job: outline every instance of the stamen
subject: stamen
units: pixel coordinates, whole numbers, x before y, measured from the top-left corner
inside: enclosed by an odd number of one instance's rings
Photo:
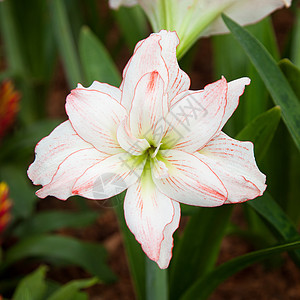
[[[154,158],[157,154],[161,145],[163,144],[161,142],[157,147],[155,151],[154,151],[152,155],[151,153],[151,158]]]

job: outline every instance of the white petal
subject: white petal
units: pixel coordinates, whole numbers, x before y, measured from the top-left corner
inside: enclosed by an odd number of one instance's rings
[[[95,90],[92,90],[77,88],[68,95],[66,103],[66,110],[73,128],[81,138],[90,143],[99,150],[106,153],[111,154],[119,153],[122,150],[117,141],[117,128],[126,115],[124,107],[109,95]]]
[[[124,202],[124,209],[126,222],[129,228],[135,236],[136,240],[141,244],[143,250],[151,260],[153,260],[159,264],[160,268],[167,268],[172,255],[173,240],[172,235],[179,225],[180,213],[180,208],[179,203],[173,201],[158,191],[150,178],[149,182],[139,181],[130,187],[127,192]]]
[[[228,198],[227,203],[232,203],[243,202],[247,200],[255,198],[263,194],[266,187],[265,183],[266,177],[258,168],[255,161],[253,149],[253,144],[250,142],[243,142],[235,140],[231,138],[222,132],[212,140],[201,150],[197,156],[211,168],[220,178],[224,184],[228,192]]]
[[[128,109],[130,108],[134,93],[135,88],[139,80],[147,73],[154,72],[158,72],[165,84],[165,91],[168,95],[168,99],[169,101],[178,93],[189,88],[190,82],[189,77],[179,68],[176,57],[176,47],[179,42],[179,40],[175,32],[168,32],[163,30],[158,33],[152,34],[146,39],[137,44],[133,55],[123,71],[123,81],[120,88],[123,92],[122,97],[122,104]]]
[[[173,235],[174,231],[178,228],[180,219],[180,205],[177,201],[172,201],[173,206],[175,211],[172,222],[167,225],[166,226],[164,230],[164,238],[161,244],[161,249],[159,258],[157,262],[157,263],[161,269],[164,269],[168,267],[170,260],[172,256],[173,240]]]
[[[274,11],[285,6],[287,7],[291,5],[292,0],[235,0],[236,1],[228,0],[224,0],[220,1],[218,0],[210,1],[210,5],[217,7],[224,4],[228,3],[228,8],[222,12],[227,15],[241,25],[245,25],[255,23],[270,14]],[[206,29],[201,35],[206,36],[216,34],[220,34],[229,32],[221,17],[219,17],[212,23]]]
[[[227,191],[219,177],[209,166],[194,155],[177,150],[161,150],[159,159],[163,161],[168,169],[169,177],[165,178],[158,178],[153,175],[153,180],[161,192],[172,199],[185,204],[210,207],[223,205],[227,198]]]
[[[243,77],[228,83],[227,100],[225,111],[220,129],[222,129],[225,124],[231,116],[237,107],[239,103],[239,98],[244,92],[245,86],[250,84],[250,79],[246,77]]]
[[[109,4],[110,8],[114,9],[118,9],[121,6],[131,6],[136,5],[138,4],[137,0],[109,0]]]
[[[81,89],[94,90],[98,91],[102,93],[107,94],[117,101],[120,102],[121,100],[121,90],[118,88],[110,85],[106,83],[102,83],[97,81],[94,81],[89,88],[85,88],[80,84],[78,84],[77,88]]]
[[[178,96],[181,100],[175,100],[166,119],[168,126],[168,128],[162,142],[168,148],[173,148],[183,150],[192,153],[204,146],[220,129],[221,123],[224,117],[227,100],[227,83],[224,77],[222,79],[205,87],[204,90],[192,92],[192,91],[181,93],[185,96],[179,95]]]
[[[188,75],[183,71],[179,67],[176,56],[176,48],[179,43],[179,39],[177,35],[175,36],[178,38],[169,38],[170,32],[163,30],[159,33],[162,38],[161,39],[160,44],[162,48],[162,56],[166,64],[168,70],[169,76],[169,83],[167,87],[169,102],[178,94],[189,89],[190,85],[190,79]]]
[[[82,149],[77,151],[66,157],[66,158],[59,166],[50,183],[46,185],[36,193],[38,197],[43,198],[47,196],[54,196],[60,199],[64,200],[73,195],[72,188],[75,182],[88,168],[97,163],[103,159],[103,154],[94,148],[90,149]]]
[[[129,123],[132,134],[136,137],[141,139],[145,138],[154,146],[158,146],[164,133],[165,125],[163,117],[168,113],[168,105],[166,96],[164,94],[164,83],[158,72],[152,72],[144,75],[136,85],[135,92],[129,116]]]
[[[156,158],[151,159],[150,163],[151,165],[152,174],[155,178],[159,179],[164,178],[168,178],[169,176],[168,169],[165,163],[159,160],[155,157]]]
[[[120,145],[124,150],[132,155],[140,155],[144,153],[144,151],[150,147],[150,145],[146,139],[139,139],[133,136],[128,126],[127,117],[126,119],[122,121],[118,128],[117,133],[117,138]]]
[[[138,180],[142,172],[145,162],[142,157],[136,157],[132,156],[127,153],[120,153],[106,158],[98,163],[93,165],[82,174],[75,183],[72,190],[73,194],[77,194],[90,199],[105,199],[120,193]]]
[[[54,129],[50,135],[42,139],[37,145],[35,149],[36,156],[34,162],[30,166],[27,173],[29,177],[33,182],[36,185],[40,184],[43,185],[50,183],[59,166],[68,156],[77,151],[83,149],[91,149],[94,147],[92,145],[86,142],[79,137],[72,127],[69,121],[66,121]]]

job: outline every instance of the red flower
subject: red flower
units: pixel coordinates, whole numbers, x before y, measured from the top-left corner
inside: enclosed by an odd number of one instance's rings
[[[6,183],[2,182],[0,184],[0,234],[4,231],[11,219],[10,208],[11,210],[12,203],[10,199],[8,197],[9,193],[9,189]]]
[[[0,139],[3,137],[11,125],[14,123],[15,117],[19,109],[19,106],[20,94],[14,90],[14,87],[11,81],[7,80],[7,81],[2,82],[0,86]]]

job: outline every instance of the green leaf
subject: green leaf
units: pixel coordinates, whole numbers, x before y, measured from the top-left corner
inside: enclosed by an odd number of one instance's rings
[[[278,64],[282,72],[283,72],[290,84],[298,98],[299,102],[300,96],[300,69],[295,65],[288,59],[282,59]]]
[[[254,145],[255,157],[258,162],[261,163],[270,146],[272,140],[276,131],[280,120],[281,114],[280,108],[277,106],[264,113],[260,115],[251,122],[238,134],[236,138],[240,140],[248,140],[252,141]],[[274,243],[274,239],[273,236],[257,214],[252,209],[247,206],[243,206],[247,219],[249,227],[249,231],[256,234],[258,238],[258,242],[261,236],[260,243],[263,240],[264,244],[260,244],[260,247],[266,246]]]
[[[16,236],[20,237],[24,237],[32,235],[50,232],[62,228],[82,228],[91,224],[95,222],[98,216],[97,212],[90,211],[82,212],[74,212],[52,211],[48,211],[44,212],[41,212],[34,215],[29,219],[23,222],[16,227],[13,232]]]
[[[274,60],[264,47],[250,34],[243,28],[226,16],[223,16],[223,20],[232,33],[243,48],[257,70],[271,95],[275,104],[281,107],[283,119],[296,145],[300,150],[300,104],[294,92]]]
[[[167,277],[168,273],[167,269],[160,269],[156,263],[151,260],[147,258],[146,259],[146,299],[149,300],[167,300],[168,298],[168,290]]]
[[[262,80],[240,45],[234,38],[232,34],[226,34],[212,37],[213,45],[214,64],[215,76],[218,80],[223,74],[228,81],[233,80],[240,77],[247,76],[251,79],[251,84],[246,89],[246,91],[242,97],[236,112],[225,126],[225,131],[230,135],[234,135],[249,122],[255,117],[266,110],[268,101],[268,92]],[[271,55],[275,58],[279,57],[276,41],[270,17],[265,19],[256,24],[247,27],[250,32],[270,51]]]
[[[0,4],[0,27],[6,52],[7,63],[8,63],[11,70],[15,75],[19,76],[23,76],[27,74],[27,68],[24,57],[24,52],[22,51],[23,47],[22,42],[21,44],[19,33],[17,29],[16,18],[13,12],[12,1],[6,1]]]
[[[33,123],[29,126],[23,127],[16,131],[13,135],[6,138],[4,143],[1,146],[0,158],[4,163],[8,161],[14,162],[18,161],[22,162],[26,161],[27,163],[29,157],[33,156],[35,146],[42,138],[50,134],[50,133],[55,127],[62,122],[59,120],[49,120],[45,119],[45,120],[38,121]]]
[[[147,25],[147,21],[144,13],[140,6],[135,6],[133,7],[121,7],[116,11],[114,11],[114,15],[116,19],[119,24],[119,27],[129,47],[133,50],[137,42],[147,37],[148,33]]]
[[[39,235],[35,236],[32,236],[22,240],[7,251],[5,257],[3,264],[0,266],[0,270],[4,271],[7,267],[21,259],[28,257],[49,258],[62,260],[70,264],[73,264],[81,267],[105,282],[110,282],[115,280],[115,276],[105,262],[107,254],[105,250],[101,245],[80,241],[73,238],[54,235]]]
[[[216,268],[206,276],[203,278],[199,278],[193,286],[187,290],[185,294],[179,299],[184,300],[195,300],[193,299],[202,300],[207,299],[212,292],[216,289],[218,285],[231,276],[254,263],[261,261],[268,258],[272,255],[278,254],[282,252],[296,249],[300,249],[300,241],[296,241],[272,247],[257,251],[252,252],[248,254],[240,256],[229,261],[223,264]]]
[[[293,28],[293,37],[291,49],[291,54],[292,60],[299,69],[300,67],[300,8],[296,8],[296,20],[295,24]]]
[[[50,296],[47,300],[73,300],[76,295],[79,291],[81,289],[90,287],[98,283],[99,279],[95,277],[95,278],[86,279],[78,280],[74,280],[69,282],[60,288]]]
[[[23,279],[22,279],[17,287],[13,297],[14,300],[44,300],[43,296],[46,291],[47,286],[45,282],[45,275],[47,270],[47,266],[42,266],[32,273],[28,275]]]
[[[79,44],[80,56],[85,75],[87,81],[87,85],[89,85],[95,80],[107,83],[115,86],[119,86],[121,81],[121,77],[117,68],[110,56],[108,52],[101,42],[91,31],[88,27],[83,27],[80,34]]]
[[[34,78],[33,86],[41,84],[45,80],[49,80],[55,65],[56,52],[53,33],[48,12],[48,6],[47,1],[39,1],[33,0],[24,2],[22,1],[11,0],[9,1],[12,5],[13,11],[18,31],[22,48],[17,50],[22,52],[24,56],[27,68],[27,71],[31,78]]]
[[[123,203],[125,195],[125,192],[124,192],[114,197],[117,201],[118,205],[114,208],[117,215],[120,229],[122,233],[128,261],[137,296],[138,299],[145,299],[146,291],[145,283],[146,279],[145,272],[145,255],[142,250],[140,245],[135,239],[134,235],[130,231],[127,226],[124,215]]]
[[[256,118],[245,127],[236,137],[236,139],[241,140],[249,140],[254,143],[255,155],[256,159],[260,162],[266,153],[268,149],[273,138],[279,123],[281,116],[281,111],[279,106],[277,106],[263,113]]]
[[[2,165],[0,168],[0,181],[4,181],[8,184],[10,191],[10,197],[13,203],[12,211],[15,218],[28,218],[32,213],[34,209],[37,198],[34,193],[34,188],[30,182],[27,177],[26,169],[18,166],[10,165]]]
[[[222,239],[226,232],[226,228],[233,209],[233,205],[225,205],[221,207],[207,208],[200,208],[197,214],[193,215],[186,226],[182,239],[178,241],[174,250],[174,254],[171,262],[170,271],[170,299],[178,299],[185,291],[198,277],[203,276],[208,272],[212,270],[214,266],[219,253],[220,246]]]
[[[284,212],[276,202],[272,199],[271,195],[266,191],[262,196],[256,199],[247,202],[247,205],[251,206],[259,214],[270,224],[275,232],[276,236],[279,237],[279,241],[284,241],[300,239],[300,236],[296,228]],[[300,265],[300,250],[298,250],[293,252],[292,257],[299,267]]]
[[[55,35],[66,73],[70,89],[71,88],[75,88],[78,82],[83,82],[83,78],[79,59],[76,47],[73,38],[64,3],[64,1],[60,0],[53,0],[49,2],[49,6],[51,14],[51,19],[54,30]]]
[[[284,195],[284,202],[287,214],[296,222],[296,224],[300,221],[299,206],[298,196],[300,192],[299,180],[300,176],[300,157],[298,152],[288,139],[285,143],[285,148],[283,149],[282,158],[285,159],[287,150],[289,151],[288,160],[286,168],[288,168],[288,177],[286,177],[286,184],[287,192],[281,190]],[[279,62],[279,66],[286,77],[297,96],[300,101],[300,69],[287,59],[284,59]],[[279,176],[280,184],[282,181],[281,175]],[[299,26],[300,24],[300,18],[299,19]]]

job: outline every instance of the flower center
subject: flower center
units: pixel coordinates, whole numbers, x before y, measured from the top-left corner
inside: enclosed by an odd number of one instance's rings
[[[148,150],[149,155],[151,158],[155,158],[159,150],[161,145],[163,144],[161,143],[157,146],[153,146],[152,144]]]

